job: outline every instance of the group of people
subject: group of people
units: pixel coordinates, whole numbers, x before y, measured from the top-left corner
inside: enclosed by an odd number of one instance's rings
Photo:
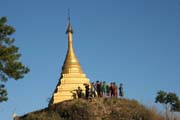
[[[96,81],[96,83],[92,82],[89,86],[89,84],[84,84],[85,88],[85,98],[86,98],[89,99],[87,98],[98,97],[113,97],[117,98],[118,96],[118,87],[115,82],[113,82],[109,84],[104,81],[105,82]],[[124,97],[123,86],[122,82],[121,84],[120,82],[119,89],[119,95],[120,97]],[[82,90],[79,86],[78,89],[76,91],[78,98],[81,98],[83,95]]]

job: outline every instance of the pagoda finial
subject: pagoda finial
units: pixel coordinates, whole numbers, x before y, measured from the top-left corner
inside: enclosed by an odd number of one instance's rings
[[[73,31],[70,21],[70,9],[68,9],[68,27],[66,31],[66,34],[70,33],[69,32],[73,33]]]
[[[68,7],[68,20],[70,23],[70,9]]]

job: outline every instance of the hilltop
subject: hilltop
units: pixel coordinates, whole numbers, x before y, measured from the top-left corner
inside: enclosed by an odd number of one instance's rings
[[[91,100],[81,99],[70,100],[62,102],[55,104],[43,109],[29,113],[19,117],[16,117],[15,120],[162,120],[162,118],[155,112],[147,108],[138,102],[139,101],[134,100],[110,98],[95,98]]]

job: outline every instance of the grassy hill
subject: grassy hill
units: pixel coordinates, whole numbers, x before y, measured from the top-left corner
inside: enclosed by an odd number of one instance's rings
[[[66,101],[56,104],[55,104],[44,109],[29,113],[25,115],[18,117],[15,118],[15,120],[162,120],[162,116],[157,115],[157,113],[147,108],[139,103],[135,100],[122,99],[108,98],[94,98],[92,101],[83,99],[78,99]]]

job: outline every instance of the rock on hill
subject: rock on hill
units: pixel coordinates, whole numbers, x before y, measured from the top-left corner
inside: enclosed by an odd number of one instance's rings
[[[91,100],[79,99],[78,99],[66,101],[56,104],[55,104],[44,109],[29,113],[25,115],[18,117],[15,118],[15,120],[161,120],[160,116],[159,116],[154,112],[148,109],[142,105],[140,104],[135,100],[122,99],[108,98],[95,98]]]

